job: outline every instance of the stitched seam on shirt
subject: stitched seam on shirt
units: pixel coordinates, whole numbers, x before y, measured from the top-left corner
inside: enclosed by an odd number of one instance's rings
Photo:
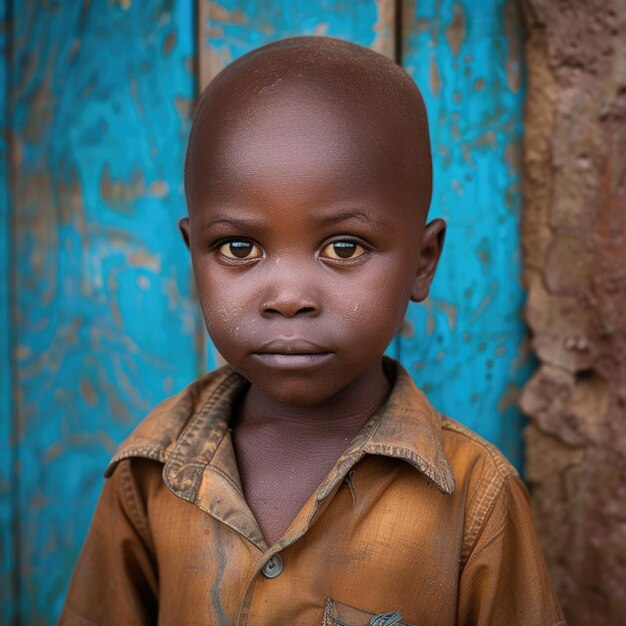
[[[468,530],[465,535],[461,552],[460,567],[464,567],[476,545],[482,531],[485,523],[491,514],[498,500],[502,495],[509,480],[513,478],[512,474],[503,481],[499,483],[492,480],[486,488],[483,496],[477,500],[476,509],[476,513],[473,520],[470,522]]]
[[[116,464],[123,460],[133,457],[142,457],[164,463],[166,459],[166,452],[161,446],[143,445],[135,445],[125,449],[121,454],[119,454],[114,456],[110,464]]]
[[[440,414],[442,421],[442,428],[456,433],[468,439],[488,452],[490,458],[493,462],[496,469],[501,478],[506,479],[512,476],[518,476],[517,472],[502,455],[497,448],[474,433],[460,425],[456,423],[444,414]]]
[[[408,457],[419,465],[426,467],[434,476],[438,476],[442,473],[438,469],[421,455],[417,453],[413,450],[408,448],[391,445],[392,446],[384,446],[390,449],[395,455]]]
[[[316,499],[319,501],[326,498],[335,487],[344,480],[350,469],[366,455],[365,448],[369,441],[380,425],[384,406],[376,411],[367,422],[370,426],[369,431],[362,442],[355,449],[350,449],[349,453],[339,458],[334,469],[334,473],[331,479],[326,478],[319,486],[317,490]]]
[[[127,463],[122,463],[118,469],[121,473],[123,492],[129,511],[134,519],[131,520],[134,526],[141,536],[143,541],[147,546],[151,546],[152,542],[149,536],[149,528],[147,522],[147,518],[142,513],[139,503],[139,498],[136,491],[130,468],[130,461]]]
[[[317,498],[314,505],[311,510],[304,526],[300,531],[290,538],[289,542],[278,542],[280,547],[278,551],[282,550],[289,545],[291,545],[300,539],[311,527],[316,520],[327,510],[331,503],[334,496],[340,488],[343,481],[343,479],[336,483],[324,499],[321,500]]]
[[[364,439],[362,443],[354,452],[362,452],[364,448],[370,441],[373,436],[379,428],[382,422],[382,416],[384,406],[380,407],[372,416],[369,421],[371,425],[369,432]]]
[[[225,479],[237,492],[239,495],[244,496],[243,492],[238,484],[225,472],[219,468],[209,463],[203,467],[210,469],[215,472]]]
[[[480,554],[486,550],[497,540],[504,535],[505,531],[504,527],[496,533],[485,545],[481,547]],[[474,550],[482,533],[483,532],[479,532],[475,543],[466,560],[466,564],[474,554]]]
[[[385,449],[391,451],[402,458],[409,459],[415,463],[423,474],[443,493],[448,495],[455,490],[455,477],[447,462],[443,463],[448,469],[441,469],[427,460],[415,450],[390,444],[373,443],[372,448],[375,454],[380,454],[379,449]],[[395,414],[406,414],[412,417],[418,412],[431,427],[435,417],[439,420],[439,427],[443,428],[446,416],[436,411],[429,412],[424,410],[394,405],[393,410]],[[384,420],[378,419],[366,440],[362,448],[369,443],[371,438]],[[442,440],[437,447],[446,459]],[[383,456],[393,456],[384,453]],[[384,407],[380,407],[381,414]]]
[[[468,526],[468,530],[464,535],[461,552],[460,566],[463,567],[474,547],[481,529],[501,493],[510,479],[518,476],[517,472],[500,453],[497,448],[474,433],[441,413],[442,421],[442,427],[463,437],[477,445],[487,452],[495,470],[495,476],[489,479],[489,484],[482,489],[480,488],[485,479],[481,480],[475,496],[469,503],[469,509],[475,509],[476,513]]]
[[[232,521],[223,519],[222,517],[217,517],[214,512],[207,508],[203,506],[199,500],[190,503],[195,505],[201,510],[210,515],[225,525],[229,527],[238,533],[252,545],[256,548],[260,550],[259,546],[253,541],[248,537],[246,528]],[[273,554],[278,552],[281,550],[276,550]]]
[[[454,475],[450,469],[450,477],[446,476],[447,472],[442,471],[436,466],[431,463],[413,449],[397,446],[390,444],[376,444],[371,447],[371,452],[365,451],[369,454],[372,454],[405,460],[410,460],[418,466],[418,470],[441,492],[448,495],[454,491],[455,485]]]

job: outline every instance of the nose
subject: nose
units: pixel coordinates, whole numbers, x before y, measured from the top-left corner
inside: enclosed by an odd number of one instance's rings
[[[315,317],[322,311],[319,300],[315,295],[315,289],[303,278],[302,274],[290,277],[286,276],[282,273],[281,280],[273,282],[266,292],[266,296],[262,299],[260,309],[261,315],[265,317],[280,316],[287,318],[292,318],[296,316],[305,316]]]

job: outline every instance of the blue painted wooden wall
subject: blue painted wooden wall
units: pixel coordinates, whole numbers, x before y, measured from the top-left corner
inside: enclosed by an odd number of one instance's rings
[[[520,416],[514,399],[530,368],[522,320],[518,237],[521,116],[523,81],[520,65],[521,25],[513,1],[423,0],[419,2],[314,0],[295,2],[226,0],[189,2],[166,0],[78,2],[8,0],[2,5],[4,30],[0,31],[1,135],[0,198],[0,623],[52,624],[60,610],[69,577],[103,481],[101,472],[117,444],[153,405],[219,361],[205,334],[193,292],[188,256],[174,225],[185,210],[182,183],[182,162],[194,95],[219,69],[238,56],[266,42],[297,34],[322,34],[349,39],[400,59],[423,90],[430,116],[436,174],[432,213],[449,219],[445,256],[428,304],[410,309],[402,335],[391,346],[439,408],[462,420],[498,444],[517,465],[521,458]]]
[[[181,168],[195,84],[193,15],[189,2],[172,3],[160,0],[135,2],[31,2],[14,0],[11,25],[10,104],[12,143],[12,279],[14,283],[12,364],[14,397],[13,414],[15,514],[19,528],[14,556],[18,590],[15,608],[24,624],[51,623],[60,610],[67,581],[103,481],[102,467],[120,441],[151,406],[195,377],[203,367],[195,348],[201,320],[192,298],[188,258],[174,224],[185,211]]]
[[[443,258],[428,302],[423,306],[411,306],[406,327],[399,340],[398,354],[438,409],[460,420],[498,445],[519,468],[522,457],[521,435],[522,418],[516,403],[520,388],[528,378],[532,363],[522,318],[524,296],[520,282],[520,251],[519,230],[523,88],[521,19],[515,0],[466,1],[432,0],[407,3],[403,29],[402,62],[422,90],[429,114],[434,170],[434,187],[431,216],[444,217],[449,224]]]

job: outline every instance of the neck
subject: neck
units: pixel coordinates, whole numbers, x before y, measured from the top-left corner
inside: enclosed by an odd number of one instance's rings
[[[276,401],[253,385],[248,391],[238,412],[237,421],[240,425],[271,424],[276,428],[283,427],[292,431],[294,435],[321,432],[339,437],[355,435],[369,418],[386,400],[390,390],[390,385],[382,369],[382,362],[378,361],[356,380],[333,396],[311,406],[289,406]]]

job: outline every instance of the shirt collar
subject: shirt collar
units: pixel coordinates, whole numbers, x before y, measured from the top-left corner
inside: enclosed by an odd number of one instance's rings
[[[164,477],[170,488],[183,498],[193,500],[205,467],[211,462],[220,443],[228,430],[228,423],[235,404],[249,383],[231,368],[226,366],[201,378],[176,396],[167,400],[151,412],[122,444],[111,461],[105,473],[108,477],[118,462],[125,458],[134,457],[150,458],[165,464]],[[422,473],[444,494],[452,493],[455,486],[454,476],[443,449],[441,418],[401,365],[395,361],[385,358],[384,364],[387,375],[394,381],[392,390],[387,401],[372,417],[354,439],[318,490],[318,500],[325,498],[353,464],[367,454],[379,455],[403,459]],[[237,465],[233,463],[232,472],[238,480]]]

